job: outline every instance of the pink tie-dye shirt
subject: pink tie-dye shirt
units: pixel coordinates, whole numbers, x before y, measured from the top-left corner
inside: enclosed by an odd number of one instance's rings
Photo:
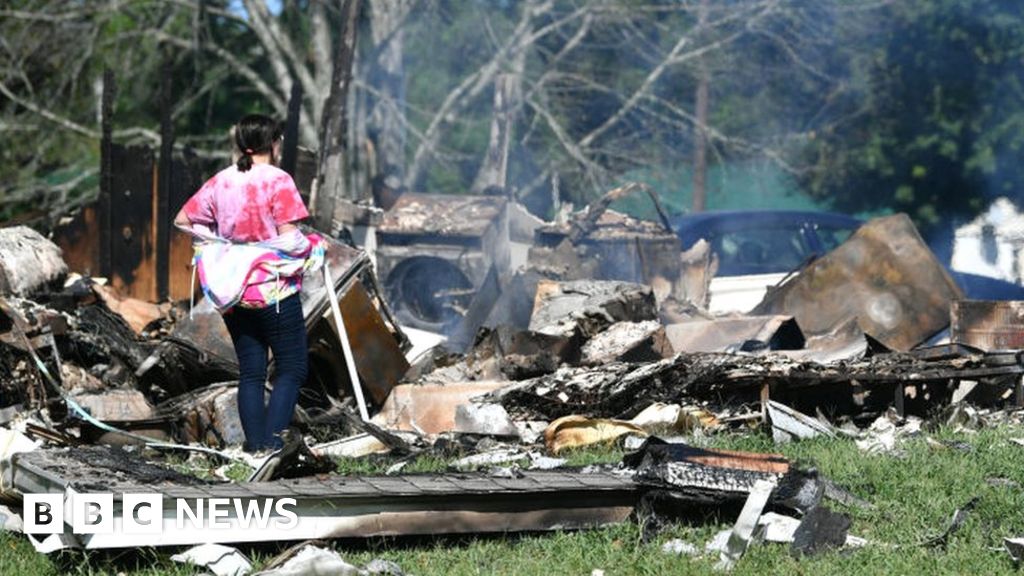
[[[301,220],[310,216],[290,175],[286,172],[270,164],[255,164],[248,171],[242,172],[234,165],[222,170],[208,180],[184,206],[185,213],[191,222],[210,226],[220,236],[234,242],[245,243],[265,241],[277,236],[277,226]]]
[[[309,214],[290,175],[272,164],[254,164],[248,171],[242,172],[234,165],[222,170],[208,180],[184,205],[183,210],[192,223],[208,226],[215,234],[232,242],[241,244],[263,242],[276,237],[278,226],[307,218]],[[260,289],[266,283],[249,277],[247,287],[240,303],[244,307],[263,307],[269,305],[267,290]],[[280,284],[276,283],[270,299],[277,301],[301,290],[301,274],[282,278]]]

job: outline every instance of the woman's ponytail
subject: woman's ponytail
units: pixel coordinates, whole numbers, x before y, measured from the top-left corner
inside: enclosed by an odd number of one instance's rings
[[[272,154],[274,142],[281,135],[281,124],[266,116],[256,114],[243,117],[234,128],[234,140],[240,155],[236,163],[237,169],[241,172],[247,171],[253,167],[253,154]]]
[[[237,168],[240,172],[244,172],[249,170],[253,166],[253,161],[252,156],[250,152],[243,151],[240,156],[236,163]]]

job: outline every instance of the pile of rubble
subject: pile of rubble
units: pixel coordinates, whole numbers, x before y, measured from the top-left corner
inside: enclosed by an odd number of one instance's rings
[[[707,249],[685,252],[656,223],[631,221],[606,210],[607,201],[563,226],[541,228],[527,264],[486,307],[469,304],[467,339],[441,339],[402,327],[391,314],[366,254],[342,243],[331,244],[326,275],[305,282],[302,301],[310,340],[311,372],[283,450],[258,460],[240,450],[242,434],[235,406],[237,364],[220,316],[204,300],[192,308],[132,300],[99,279],[69,274],[54,245],[26,228],[0,228],[0,499],[14,504],[29,494],[55,494],[69,502],[82,493],[155,494],[164,502],[160,533],[90,533],[28,534],[38,550],[198,545],[179,557],[232,575],[248,562],[235,550],[214,544],[372,536],[588,528],[643,517],[645,530],[655,530],[688,506],[738,511],[736,524],[710,546],[728,568],[757,539],[789,542],[799,555],[859,544],[848,517],[827,508],[831,499],[852,507],[871,504],[777,454],[708,450],[688,441],[696,435],[757,426],[782,442],[818,436],[854,438],[865,451],[889,450],[912,417],[956,406],[956,418],[1014,412],[1021,406],[1024,359],[1018,350],[985,350],[960,337],[978,327],[961,310],[959,291],[901,216],[872,221],[836,250],[773,290],[750,315],[714,316],[705,310],[704,292],[715,265]],[[627,236],[641,256],[640,282],[611,279],[591,264],[614,267],[613,248],[623,227],[645,237]],[[568,468],[561,456],[570,448],[617,443],[629,452],[619,465]],[[291,502],[289,529],[253,525],[244,505],[285,498]],[[219,499],[242,505],[184,530],[176,505]],[[279,564],[297,563],[312,571],[345,562],[324,550],[310,546],[294,548]],[[383,459],[388,470],[372,476],[339,475],[335,460]],[[423,453],[448,460],[451,473],[409,474],[402,470]],[[193,453],[216,465],[206,478],[168,468]],[[396,566],[347,567],[343,573],[401,573]],[[0,508],[7,529],[17,526],[18,514]],[[949,324],[952,310],[955,330],[942,342],[933,337]],[[118,495],[112,504],[123,513],[128,500]],[[245,478],[228,479],[241,462]]]

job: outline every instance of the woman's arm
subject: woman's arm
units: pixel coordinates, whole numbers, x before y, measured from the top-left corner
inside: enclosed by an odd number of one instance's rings
[[[289,233],[298,229],[296,225],[292,223],[284,223],[286,224],[281,224],[277,226],[277,231],[278,235],[283,235]]]
[[[188,217],[183,207],[175,217],[173,223],[176,227],[189,228],[191,227],[192,223]]]

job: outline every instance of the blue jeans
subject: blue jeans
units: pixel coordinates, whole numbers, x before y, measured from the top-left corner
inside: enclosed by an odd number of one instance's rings
[[[308,371],[308,351],[306,331],[299,294],[281,300],[279,310],[273,305],[259,309],[235,307],[223,317],[232,338],[239,364],[240,378],[238,392],[238,407],[241,422],[246,439],[245,449],[249,451],[280,448],[283,444],[278,434],[289,426],[297,401],[299,390],[305,381]],[[265,405],[265,384],[267,377],[268,349],[272,352],[275,363],[275,377],[269,403]]]

